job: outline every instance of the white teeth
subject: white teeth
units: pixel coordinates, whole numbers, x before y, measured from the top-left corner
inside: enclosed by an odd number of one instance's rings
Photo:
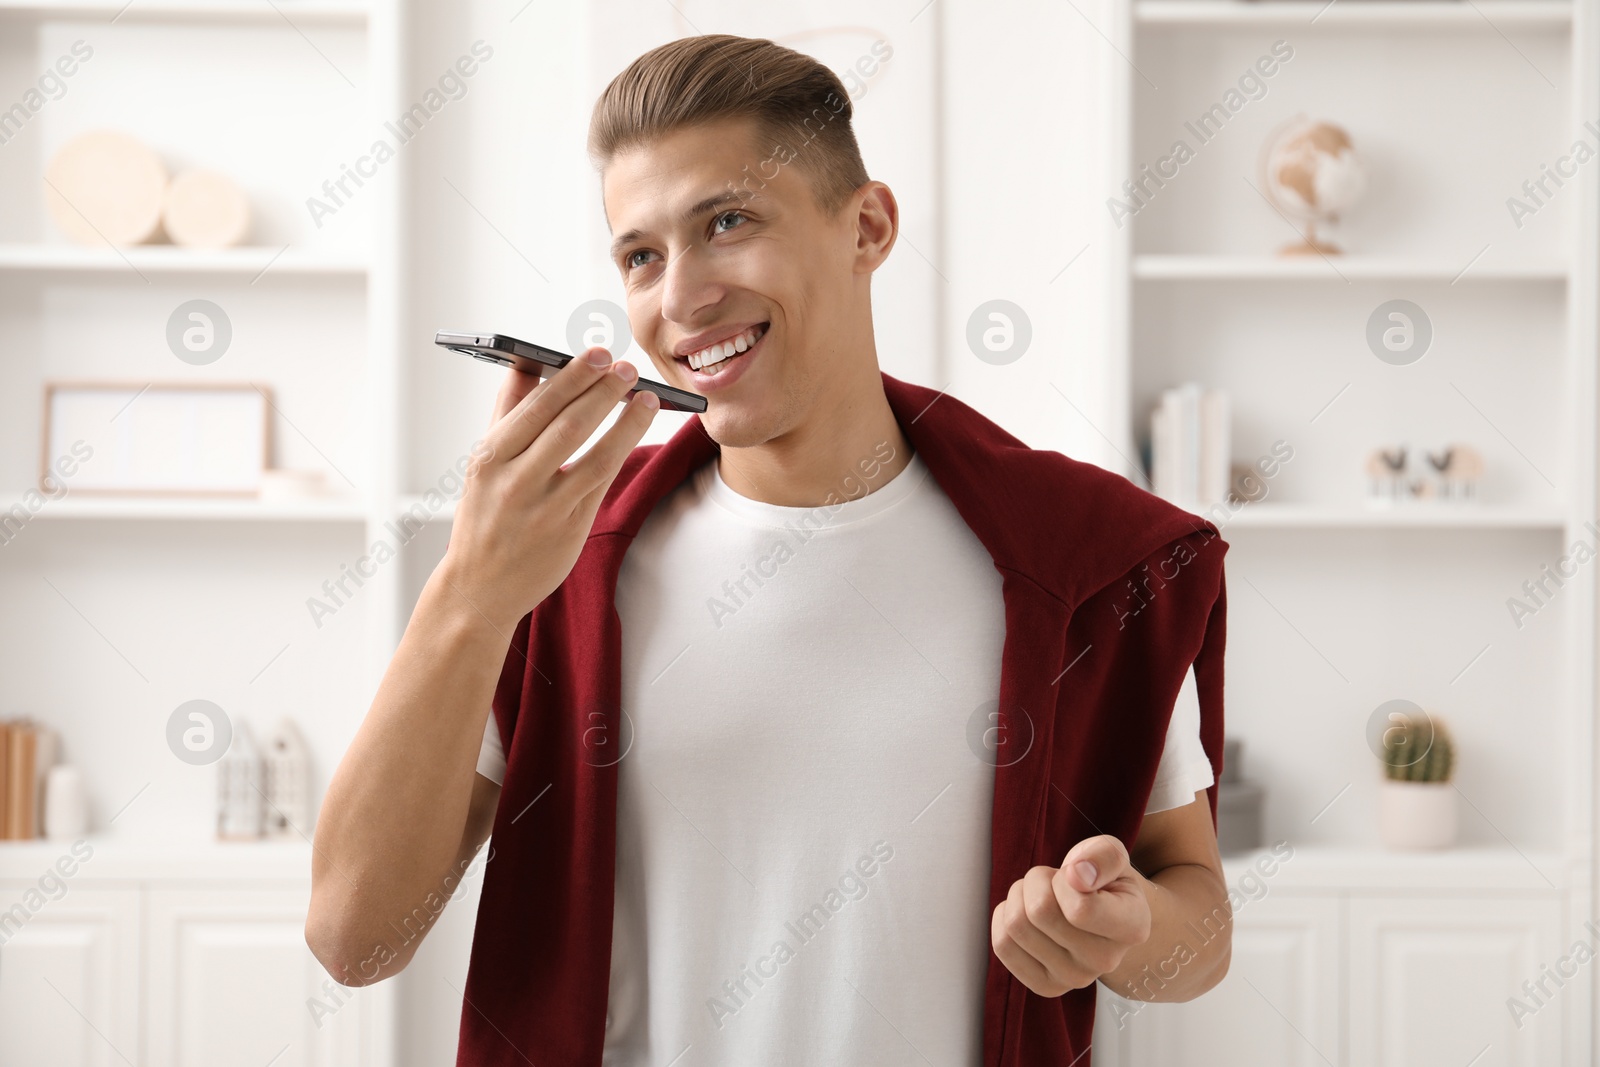
[[[689,355],[686,360],[693,369],[701,370],[721,362],[733,355],[747,350],[758,340],[763,330],[758,325],[729,341],[710,346],[700,352]]]

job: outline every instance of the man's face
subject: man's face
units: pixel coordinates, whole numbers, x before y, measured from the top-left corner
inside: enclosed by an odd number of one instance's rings
[[[816,205],[807,174],[758,139],[752,121],[734,120],[675,132],[614,157],[603,174],[603,197],[612,233],[618,238],[611,258],[624,283],[632,332],[665,383],[707,396],[709,409],[700,416],[710,436],[724,447],[752,447],[803,424],[820,405],[848,398],[847,389],[857,386],[864,343],[870,353],[870,315],[862,313],[866,278],[858,273],[855,200],[831,220]],[[753,327],[761,336],[751,349],[696,373],[683,351],[747,334]]]

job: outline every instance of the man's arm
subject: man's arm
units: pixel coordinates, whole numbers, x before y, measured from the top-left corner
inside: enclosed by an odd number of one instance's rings
[[[1130,859],[1133,876],[1143,889],[1151,911],[1150,938],[1129,950],[1115,969],[1100,976],[1100,982],[1127,999],[1162,1002],[1191,1000],[1210,990],[1226,975],[1231,957],[1232,912],[1205,789],[1190,804],[1144,816]]]
[[[306,940],[313,953],[338,982],[357,986],[388,977],[404,966],[438,916],[491,825],[499,790],[473,771],[493,698],[518,623],[566,579],[583,549],[606,491],[653,418],[656,396],[642,391],[580,460],[566,462],[624,397],[638,375],[630,363],[611,364],[608,351],[593,347],[548,379],[511,370],[503,381],[486,438],[473,446],[445,555],[430,577],[361,726],[328,785],[315,835]]]
[[[1158,1001],[1188,1001],[1214,987],[1226,973],[1231,956],[1232,915],[1205,790],[1191,804],[1145,816],[1132,856],[1120,840],[1107,834],[1083,839],[1068,852],[1061,867],[1036,866],[1012,885],[1008,898],[997,906],[991,917],[991,941],[997,956],[1032,992],[1052,997],[1099,980],[1125,998]]]

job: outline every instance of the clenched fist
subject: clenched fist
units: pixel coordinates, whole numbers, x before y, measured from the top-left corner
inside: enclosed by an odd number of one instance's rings
[[[991,920],[991,942],[996,955],[1012,974],[1037,995],[1053,997],[1088,985],[1119,966],[1128,950],[1148,940],[1152,921],[1143,876],[1134,870],[1123,842],[1107,834],[1079,841],[1067,854],[1061,867],[1035,866],[1011,886],[1008,897],[995,908]]]

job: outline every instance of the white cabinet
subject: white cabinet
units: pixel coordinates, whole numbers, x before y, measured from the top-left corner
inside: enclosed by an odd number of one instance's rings
[[[1142,1004],[1099,992],[1110,1004],[1097,1021],[1097,1042],[1107,1021],[1116,1032],[1109,1060],[1124,1067],[1227,1064],[1232,1067],[1320,1067],[1341,1062],[1339,1011],[1340,977],[1338,900],[1271,895],[1247,903],[1236,912],[1230,971],[1222,983],[1202,997],[1190,1002]]]
[[[48,869],[62,851],[56,845],[33,843],[0,846],[0,1066],[9,1067],[213,1067],[227,1063],[283,1067],[386,1067],[393,1062],[393,982],[352,990],[334,985],[305,943],[304,929],[309,897],[309,846],[247,845],[163,853],[100,842],[75,875],[38,893],[39,881],[24,874]]]
[[[60,898],[42,894],[32,899],[42,904],[34,911],[25,897],[38,883],[0,883],[0,901],[8,910],[0,916],[0,1065],[50,1064],[54,1067],[100,1067],[139,1061],[139,999],[137,995],[140,952],[139,896],[136,889],[94,889],[68,884]]]
[[[372,990],[322,989],[329,977],[307,948],[303,934],[309,893],[308,887],[269,889],[231,889],[224,892],[184,888],[153,888],[147,896],[149,945],[146,995],[149,1062],[170,1067],[204,1067],[226,1063],[271,1063],[276,1067],[342,1067],[361,1063],[362,1001]]]
[[[1324,892],[1273,892],[1236,910],[1231,968],[1219,986],[1191,1002],[1137,1004],[1100,989],[1095,1039],[1097,1063],[1125,1067],[1430,1067],[1538,1067],[1562,1064],[1563,1011],[1586,1011],[1581,983],[1548,999],[1518,1026],[1506,1004],[1526,980],[1539,980],[1541,964],[1553,965],[1573,939],[1561,937],[1561,894],[1372,893],[1331,890]]]
[[[1355,898],[1349,901],[1351,1062],[1378,1067],[1532,1067],[1561,1062],[1561,1000],[1560,992],[1533,1016],[1516,1021],[1505,1003],[1526,980],[1539,980],[1540,963],[1553,964],[1561,951],[1559,900],[1485,897],[1450,899]]]

